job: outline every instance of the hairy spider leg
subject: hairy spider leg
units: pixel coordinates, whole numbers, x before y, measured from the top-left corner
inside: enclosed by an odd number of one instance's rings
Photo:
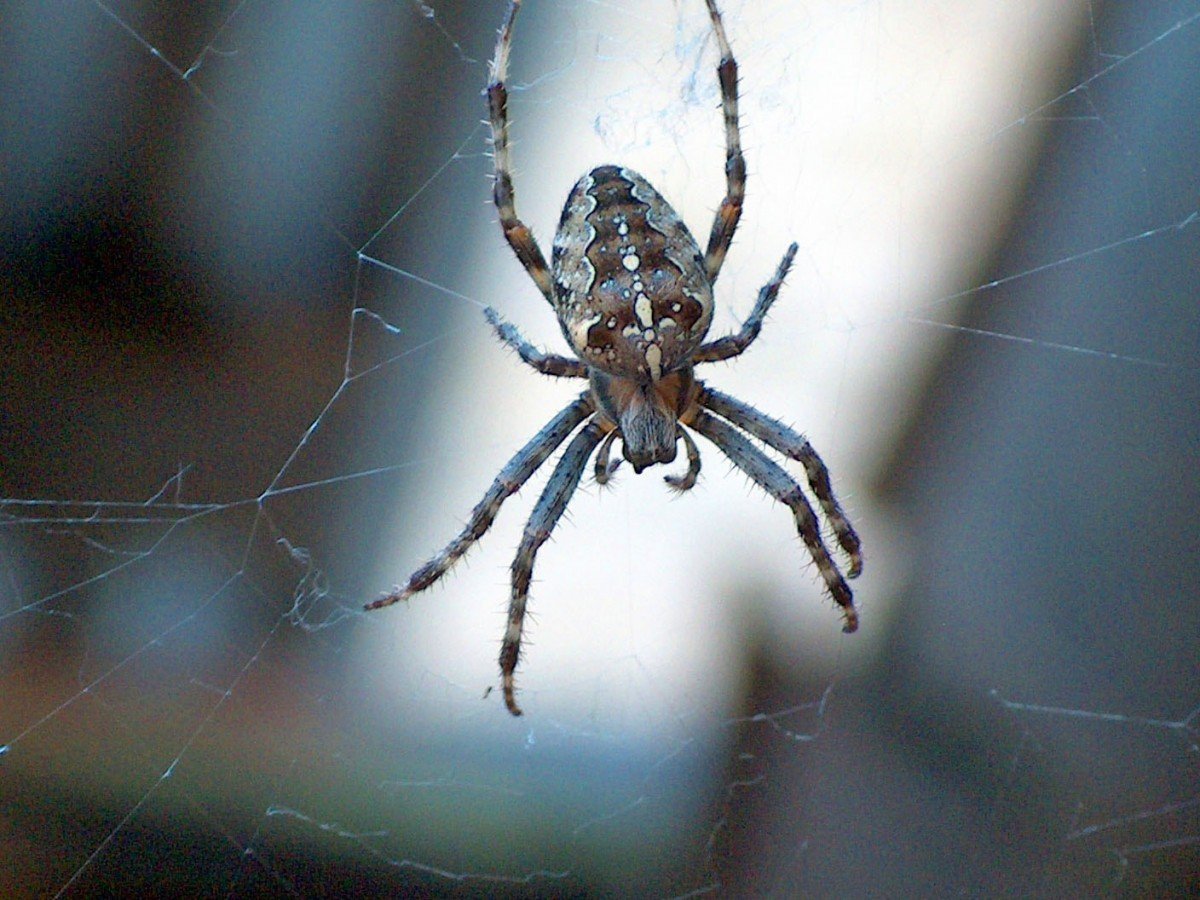
[[[821,540],[819,523],[800,486],[778,465],[765,455],[731,425],[702,410],[697,410],[692,427],[709,440],[738,468],[769,494],[792,510],[798,532],[815,563],[833,600],[842,608],[845,633],[855,632],[858,626],[858,616],[853,604],[851,591]]]
[[[787,249],[772,278],[760,289],[755,305],[739,331],[734,334],[722,337],[702,345],[692,357],[693,364],[722,361],[738,356],[748,348],[759,335],[767,313],[776,299],[783,282],[789,271],[798,248],[794,241]]]
[[[506,629],[499,656],[504,700],[507,708],[516,717],[523,712],[515,701],[515,670],[519,660],[522,635],[531,578],[537,552],[553,531],[576,489],[587,461],[604,436],[604,429],[597,421],[591,421],[574,437],[557,464],[525,527],[519,547],[511,568],[512,588]]]
[[[467,524],[455,538],[433,557],[413,573],[405,586],[364,606],[365,610],[376,610],[405,600],[436,583],[490,528],[503,502],[522,487],[540,466],[595,409],[586,392],[557,415],[509,460],[472,512]]]
[[[849,560],[847,578],[855,578],[862,572],[863,561],[860,539],[833,494],[829,472],[822,459],[806,438],[778,420],[731,396],[706,387],[701,392],[699,399],[700,404],[789,458],[800,462],[804,467],[810,488],[820,503],[840,546]]]
[[[497,311],[488,306],[484,312],[488,321],[493,327],[501,341],[515,351],[523,361],[542,374],[558,377],[588,377],[587,368],[580,360],[554,354],[547,353],[526,340],[516,326],[503,320]]]
[[[710,283],[715,283],[739,222],[744,201],[746,181],[746,166],[741,147],[738,114],[737,65],[732,53],[715,0],[706,0],[720,55],[717,72],[721,93],[726,142],[726,193],[715,216],[705,257],[705,267]]]
[[[519,260],[548,302],[554,305],[554,293],[550,271],[543,254],[531,230],[517,215],[509,149],[506,78],[509,55],[515,19],[520,7],[520,0],[513,0],[500,33],[490,71],[490,81],[487,90],[494,159],[494,178],[493,197],[504,235]]]

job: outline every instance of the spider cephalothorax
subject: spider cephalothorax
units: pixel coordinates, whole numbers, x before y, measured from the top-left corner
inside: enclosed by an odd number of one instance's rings
[[[686,364],[658,378],[613,376],[597,368],[592,369],[590,375],[591,393],[599,414],[603,416],[606,424],[612,424],[622,440],[624,454],[638,474],[650,465],[674,461],[680,432],[677,424],[694,411],[698,388],[690,365]]]
[[[488,530],[505,498],[516,492],[563,442],[573,434],[527,524],[512,569],[512,590],[500,661],[505,706],[516,716],[515,678],[534,558],[562,515],[594,451],[596,481],[605,484],[618,464],[609,460],[616,439],[635,472],[676,459],[678,441],[684,442],[688,465],[684,474],[665,476],[669,487],[683,492],[696,484],[701,458],[688,428],[706,437],[759,486],[791,509],[797,528],[832,598],[842,609],[847,633],[857,629],[858,620],[848,585],[824,543],[819,522],[800,485],[745,435],[804,465],[807,481],[849,562],[845,577],[857,577],[863,565],[859,539],[836,501],[825,465],[804,437],[777,420],[694,379],[694,365],[737,357],[754,341],[798,249],[792,243],[739,332],[705,343],[713,312],[713,288],[740,217],[745,188],[745,167],[738,126],[736,65],[714,0],[705,0],[721,58],[718,67],[726,134],[726,195],[717,212],[705,253],[670,205],[638,172],[612,164],[594,168],[579,180],[569,195],[554,239],[551,270],[529,228],[517,217],[509,158],[506,78],[513,28],[521,0],[512,1],[496,47],[487,94],[495,155],[494,198],[505,238],[553,309],[576,358],[548,354],[531,345],[490,307],[485,313],[498,334],[525,362],[546,375],[587,378],[590,386],[509,461],[474,510],[462,533],[409,577],[408,584],[366,606],[372,610],[404,600],[436,582]]]

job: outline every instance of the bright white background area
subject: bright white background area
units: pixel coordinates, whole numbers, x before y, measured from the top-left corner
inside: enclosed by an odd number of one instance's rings
[[[538,346],[567,351],[552,312],[504,243],[492,204],[484,82],[505,2],[406,2],[319,7],[255,0],[206,7],[76,0],[48,10],[27,5],[0,24],[0,479],[0,892],[6,895],[561,896],[1171,893],[1197,871],[1195,514],[1197,318],[1173,276],[1196,262],[1197,155],[1176,150],[1194,129],[1200,5],[1179,1],[1131,18],[1121,2],[722,2],[740,76],[742,136],[749,175],[744,217],[720,278],[712,337],[737,329],[791,240],[801,249],[759,340],[738,361],[701,367],[699,378],[803,430],[823,457],[867,555],[854,589],[863,627],[847,636],[785,509],[755,488],[703,439],[701,481],[684,496],[625,466],[606,490],[586,478],[535,567],[516,720],[495,692],[512,554],[553,461],[504,506],[494,527],[443,582],[401,607],[361,612],[453,537],[504,462],[584,386],[538,375],[497,342],[481,312],[492,305]],[[613,161],[641,171],[677,209],[703,246],[725,186],[715,47],[702,0],[526,0],[512,50],[509,86],[517,208],[548,254],[564,197],[588,168]]]

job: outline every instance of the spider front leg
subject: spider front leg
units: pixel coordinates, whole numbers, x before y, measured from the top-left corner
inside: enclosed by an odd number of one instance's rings
[[[833,493],[829,472],[820,456],[805,438],[778,420],[733,397],[705,387],[699,397],[699,403],[786,456],[799,462],[804,466],[809,486],[820,503],[840,546],[849,559],[848,578],[855,578],[862,572],[863,562],[860,540]]]
[[[489,307],[484,310],[488,322],[492,325],[501,341],[515,351],[524,362],[543,374],[560,377],[587,377],[587,368],[581,361],[567,357],[546,353],[527,341],[515,326],[503,320],[493,308]]]
[[[816,565],[832,598],[842,608],[845,633],[854,632],[858,627],[858,616],[853,604],[852,593],[822,541],[819,524],[812,509],[798,484],[779,466],[760,451],[745,437],[728,424],[703,410],[697,410],[691,426],[711,441],[743,472],[769,494],[792,510],[798,532]]]
[[[551,275],[543,254],[531,230],[517,215],[509,152],[506,79],[508,59],[515,20],[521,0],[513,0],[499,36],[490,72],[490,82],[487,88],[490,124],[492,133],[495,174],[493,196],[505,238],[528,273],[547,300],[553,305],[554,299]]]
[[[515,669],[519,660],[524,618],[536,555],[540,547],[549,537],[565,510],[578,485],[586,462],[604,436],[604,429],[593,420],[585,426],[570,443],[555,468],[524,530],[517,554],[512,565],[512,590],[506,630],[499,657],[505,705],[513,716],[520,716],[522,711],[515,701]]]
[[[740,219],[745,193],[746,167],[741,148],[738,112],[737,65],[723,27],[722,19],[714,0],[706,1],[721,58],[717,69],[720,86],[726,138],[726,194],[716,214],[705,256],[705,266],[710,283],[716,281]]]
[[[581,422],[594,412],[593,404],[586,393],[558,414],[506,464],[472,512],[468,522],[456,538],[411,575],[406,585],[364,606],[365,610],[375,610],[406,600],[413,595],[428,588],[442,577],[490,528],[503,502],[520,488]]]
[[[738,356],[747,349],[759,335],[766,315],[776,299],[781,286],[789,271],[799,246],[794,241],[787,249],[773,277],[761,288],[754,307],[738,332],[704,344],[697,351],[693,357],[693,363],[722,361]]]

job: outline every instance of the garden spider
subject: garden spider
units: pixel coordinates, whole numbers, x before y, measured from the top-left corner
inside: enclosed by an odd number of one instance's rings
[[[684,492],[695,484],[701,460],[688,428],[706,437],[762,489],[792,510],[797,529],[833,599],[842,609],[847,633],[859,626],[850,589],[822,540],[820,525],[799,484],[742,433],[803,464],[808,482],[849,562],[846,578],[862,572],[860,541],[833,494],[827,469],[806,438],[772,417],[693,378],[694,365],[738,357],[755,339],[798,250],[793,242],[739,332],[703,344],[713,314],[713,288],[740,218],[745,190],[745,164],[740,145],[736,65],[714,0],[705,0],[721,58],[718,68],[726,138],[726,189],[704,254],[671,206],[638,172],[614,165],[596,167],[578,181],[568,196],[553,243],[551,269],[529,228],[517,217],[510,165],[505,77],[519,0],[513,0],[498,38],[487,91],[495,164],[494,199],[505,238],[554,311],[576,358],[547,354],[529,343],[490,307],[485,314],[501,340],[543,375],[589,379],[588,389],[559,413],[504,466],[458,536],[410,576],[406,585],[365,606],[370,611],[405,600],[439,580],[490,528],[503,501],[520,489],[555,450],[572,435],[528,521],[511,569],[511,599],[499,660],[505,705],[516,716],[515,679],[534,559],[565,510],[595,449],[595,481],[606,484],[619,463],[609,459],[616,438],[635,472],[676,459],[678,441],[683,441],[688,463],[685,474],[664,477],[671,489]]]

